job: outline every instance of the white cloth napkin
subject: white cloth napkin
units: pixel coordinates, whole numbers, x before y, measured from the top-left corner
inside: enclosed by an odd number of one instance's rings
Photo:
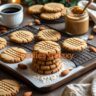
[[[95,24],[96,24],[96,3],[93,3],[93,2],[88,6],[87,10],[89,14],[89,15],[92,19]],[[78,4],[78,6],[82,7],[82,8],[86,7],[84,6],[89,2],[85,0],[81,0]]]
[[[94,78],[92,82],[92,83],[76,84],[73,84],[67,85],[64,91],[62,96],[96,96],[96,78]]]
[[[90,91],[91,87],[91,84],[69,84],[71,85],[67,85],[64,91],[63,96],[92,96]]]

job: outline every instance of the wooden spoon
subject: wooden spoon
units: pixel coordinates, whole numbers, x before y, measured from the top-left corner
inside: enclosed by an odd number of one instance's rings
[[[82,12],[83,13],[90,4],[92,1],[93,3],[93,0],[89,0],[89,1],[84,8]]]

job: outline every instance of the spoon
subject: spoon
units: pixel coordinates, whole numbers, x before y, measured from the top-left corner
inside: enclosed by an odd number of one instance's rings
[[[89,0],[89,1],[84,8],[82,12],[83,13],[90,4],[92,1],[93,3],[93,0]]]

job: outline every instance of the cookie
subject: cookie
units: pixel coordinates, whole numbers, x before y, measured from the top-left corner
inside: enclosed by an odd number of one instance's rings
[[[16,63],[22,61],[26,58],[26,51],[24,49],[16,47],[12,47],[10,48],[9,48],[4,51],[0,54],[0,59],[5,62],[10,63]]]
[[[0,96],[16,96],[20,89],[20,87],[19,83],[14,80],[4,79],[2,80],[0,80]]]
[[[31,62],[41,66],[44,65],[44,66],[55,65],[53,64],[57,65],[61,63],[61,59],[55,59],[47,61],[35,59]]]
[[[32,41],[34,37],[33,33],[29,32],[31,31],[23,30],[18,30],[20,31],[16,31],[10,34],[9,39],[10,37],[10,40],[16,43],[28,43]]]
[[[61,48],[59,44],[55,42],[49,41],[42,41],[36,44],[35,45],[33,48],[34,51],[45,54],[50,54],[61,53]]]
[[[48,70],[44,71],[43,70],[43,75],[47,75],[52,74],[58,72],[61,68],[61,64],[60,66],[52,70],[46,71]],[[38,70],[38,73],[41,74],[42,74],[42,70]]]
[[[7,41],[3,38],[0,37],[0,50],[6,47],[7,43]]]
[[[49,20],[55,20],[60,18],[61,16],[61,12],[56,12],[58,13],[41,13],[40,17],[42,18],[40,19]]]
[[[40,74],[47,75],[52,74],[58,72],[61,68],[61,63],[59,66],[53,69],[50,69],[50,67],[45,67],[47,68],[43,67],[41,70],[39,67],[37,69],[36,66],[33,66],[33,70],[38,73]],[[43,69],[43,70],[42,71],[42,69]]]
[[[47,61],[43,61],[37,60],[39,61],[35,60],[31,63],[33,64],[37,64],[35,65],[40,67],[41,66],[47,66],[51,67],[52,65],[59,66],[57,65],[61,64],[61,60],[57,59],[55,60]]]
[[[33,59],[45,61],[47,60],[50,61],[48,60],[52,60],[56,59],[61,58],[61,53],[54,54],[52,53],[53,54],[49,53],[48,55],[46,54],[35,52],[33,52]]]
[[[64,9],[64,5],[60,3],[48,3],[44,5],[43,10],[45,10],[47,12],[54,12],[52,13],[56,12],[59,12],[63,10]]]
[[[68,75],[70,71],[71,70],[67,69],[63,71],[62,71],[60,75],[62,77]]]
[[[61,12],[61,16],[64,17],[66,14],[67,8],[64,8]]]
[[[42,70],[44,70],[48,71],[49,70],[53,70],[59,66],[59,64],[52,64],[54,65],[46,66],[40,66],[41,71]]]
[[[43,5],[33,5],[28,8],[28,12],[31,14],[40,14],[42,11]]]
[[[33,96],[32,93],[32,91],[28,91],[24,92],[23,96]]]
[[[44,29],[46,30],[39,31],[38,35],[37,33],[37,37],[39,40],[43,40],[54,41],[59,41],[57,40],[61,39],[61,35],[58,31],[51,29]]]
[[[74,51],[82,51],[87,48],[87,45],[85,41],[81,39],[77,38],[69,38],[65,40],[64,40],[62,44],[62,45],[65,50],[73,52]]]

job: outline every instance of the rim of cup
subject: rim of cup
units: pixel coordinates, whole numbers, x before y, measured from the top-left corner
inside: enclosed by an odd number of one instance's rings
[[[10,3],[8,4],[4,4],[0,6],[0,14],[10,15],[20,13],[18,12],[23,11],[23,6],[19,4],[16,4]],[[1,11],[8,8],[16,8],[21,9],[19,11],[12,13],[5,13]],[[2,9],[2,7],[3,7],[3,8]]]

